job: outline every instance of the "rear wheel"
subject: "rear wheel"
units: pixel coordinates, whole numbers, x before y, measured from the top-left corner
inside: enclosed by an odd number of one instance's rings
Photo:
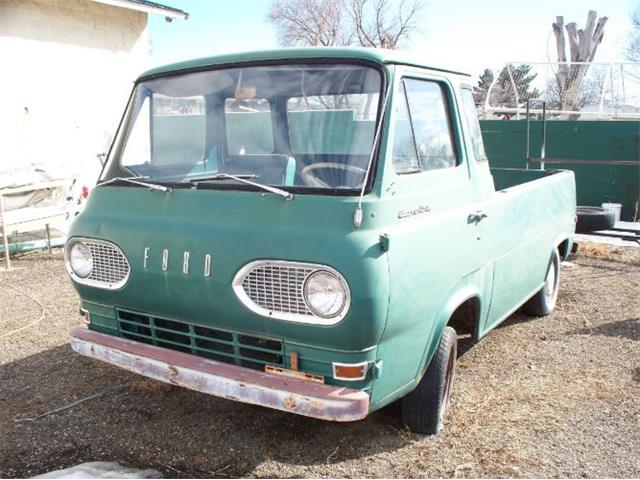
[[[560,256],[558,250],[556,249],[552,258],[543,287],[525,304],[524,310],[527,314],[537,316],[546,316],[553,312],[557,299],[559,287],[560,263]]]
[[[457,336],[455,330],[447,326],[444,330],[435,353],[427,369],[415,390],[403,398],[401,402],[402,417],[405,424],[414,432],[424,434],[435,434],[441,431],[444,425],[444,418],[450,399],[456,364],[457,348]]]

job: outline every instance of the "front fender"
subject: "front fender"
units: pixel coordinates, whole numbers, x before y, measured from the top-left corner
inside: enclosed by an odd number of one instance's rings
[[[485,293],[490,291],[490,285],[485,285],[486,277],[484,269],[480,269],[461,279],[452,289],[438,312],[434,318],[434,322],[429,339],[425,346],[415,377],[416,383],[420,380],[429,364],[435,352],[443,332],[456,310],[464,303],[470,299],[475,299],[478,303],[478,317],[474,323],[474,338],[479,338],[479,331],[480,319],[488,307],[488,302],[484,302]]]
[[[568,236],[565,234],[559,234],[555,239],[552,247],[556,248],[564,242],[567,241],[567,247],[565,251],[561,252],[561,261],[566,260],[571,252],[573,244],[573,235]]]

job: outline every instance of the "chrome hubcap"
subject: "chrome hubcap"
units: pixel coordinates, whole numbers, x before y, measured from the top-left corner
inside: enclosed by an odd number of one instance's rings
[[[553,300],[556,292],[557,280],[557,264],[555,260],[554,260],[551,265],[546,279],[544,289],[546,298],[549,300]]]

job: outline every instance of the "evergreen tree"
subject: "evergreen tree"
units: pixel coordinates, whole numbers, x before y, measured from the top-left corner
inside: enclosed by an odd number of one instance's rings
[[[537,76],[537,73],[531,73],[532,66],[527,64],[521,64],[519,65],[509,65],[504,67],[499,74],[495,85],[491,92],[490,105],[495,106],[516,108],[522,106],[529,99],[539,98],[541,92],[536,88],[532,88],[531,84]],[[516,93],[519,105],[516,105]]]
[[[525,102],[529,99],[533,99],[540,96],[539,90],[535,88],[531,89],[531,82],[537,77],[537,73],[530,73],[533,66],[526,64],[522,64],[512,68],[512,74],[518,95],[519,102],[521,103]],[[510,80],[503,78],[502,81],[510,81]]]
[[[494,74],[492,70],[486,67],[483,73],[479,77],[477,86],[473,87],[473,93],[476,105],[480,105],[484,104],[488,90],[494,79]]]

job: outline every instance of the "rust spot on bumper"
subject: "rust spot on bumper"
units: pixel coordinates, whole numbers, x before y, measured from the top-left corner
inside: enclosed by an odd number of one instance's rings
[[[78,353],[95,358],[150,378],[220,397],[331,421],[355,421],[368,416],[369,398],[365,391],[329,385],[270,374],[141,343],[76,327],[71,331],[71,347]]]
[[[291,410],[295,410],[298,405],[298,403],[295,397],[290,395],[286,397],[285,397],[283,402],[286,408],[290,409]]]

